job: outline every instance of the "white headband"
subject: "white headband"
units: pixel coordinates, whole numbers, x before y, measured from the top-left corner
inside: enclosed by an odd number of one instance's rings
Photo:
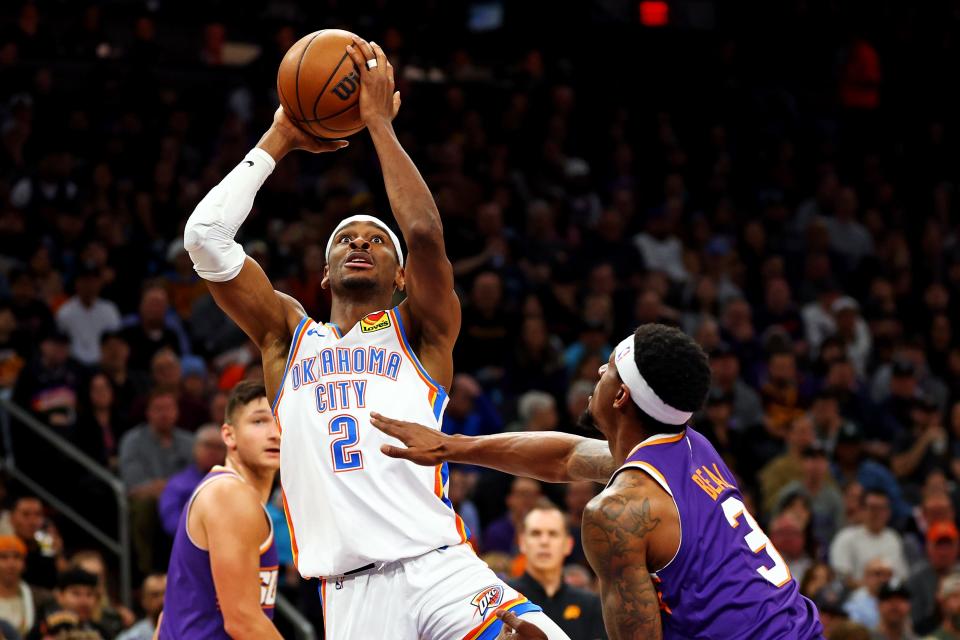
[[[404,267],[404,257],[400,245],[399,239],[393,231],[383,222],[377,218],[366,214],[359,214],[348,217],[340,222],[331,234],[326,247],[325,258],[329,263],[329,257],[335,238],[339,231],[346,226],[355,222],[365,222],[373,224],[385,232],[389,237],[392,242],[397,255],[399,266]]]
[[[634,358],[634,336],[632,333],[615,347],[615,362],[619,375],[628,388],[635,403],[647,414],[661,423],[673,425],[683,425],[692,417],[693,413],[678,410],[663,402],[660,398],[647,383],[640,373]]]

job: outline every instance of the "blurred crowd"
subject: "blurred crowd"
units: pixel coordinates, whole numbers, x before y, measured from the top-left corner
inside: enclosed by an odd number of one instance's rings
[[[785,2],[755,11],[718,5],[710,30],[643,29],[625,4],[597,2],[561,13],[545,31],[533,3],[376,2],[377,11],[328,0],[306,9],[275,0],[254,2],[242,17],[218,1],[198,11],[167,2],[29,2],[0,10],[0,390],[125,483],[130,498],[139,604],[135,613],[115,603],[116,567],[80,529],[11,480],[0,524],[0,636],[54,638],[59,624],[79,638],[149,638],[157,613],[175,517],[201,476],[225,454],[218,434],[227,393],[238,380],[262,377],[258,351],[215,306],[182,247],[182,225],[195,205],[253,146],[276,108],[275,69],[286,48],[313,28],[344,27],[378,40],[396,65],[403,106],[394,127],[437,198],[464,313],[444,431],[467,434],[549,430],[572,431],[613,344],[641,322],[673,323],[695,337],[710,356],[715,386],[693,424],[722,452],[759,520],[807,595],[819,605],[830,638],[960,638],[960,490],[960,241],[957,222],[956,106],[951,90],[960,16],[952,3]],[[570,637],[597,638],[593,578],[579,545],[579,516],[599,485],[550,486],[463,466],[451,472],[450,497],[473,533],[472,542],[497,572],[544,589],[540,601],[574,599],[558,615],[583,627]],[[345,151],[318,157],[288,155],[265,184],[238,238],[281,290],[299,299],[314,319],[327,318],[330,294],[321,287],[326,237],[340,219],[359,210],[390,216],[373,148],[362,132]],[[12,444],[17,466],[107,530],[116,524],[110,491],[13,420]],[[319,626],[315,585],[299,579],[281,539],[286,594]],[[580,28],[604,29],[610,46],[598,51],[578,35]],[[562,544],[543,542],[557,525]],[[761,17],[769,29],[743,31]],[[281,533],[283,506],[271,504]],[[551,546],[531,561],[532,544]]]

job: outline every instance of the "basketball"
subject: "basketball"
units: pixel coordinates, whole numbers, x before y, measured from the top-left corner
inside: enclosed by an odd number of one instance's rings
[[[360,75],[346,51],[346,46],[352,43],[353,33],[337,29],[327,29],[310,33],[299,40],[287,51],[278,69],[277,88],[281,103],[288,117],[301,129],[311,135],[323,138],[345,138],[365,128],[359,113],[359,97]]]

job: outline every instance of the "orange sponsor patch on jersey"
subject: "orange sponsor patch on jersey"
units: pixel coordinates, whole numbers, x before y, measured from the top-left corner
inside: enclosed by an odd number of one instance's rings
[[[572,604],[565,607],[563,614],[563,620],[569,620],[578,619],[582,613],[581,609],[578,605]]]
[[[391,326],[390,315],[381,311],[364,317],[360,323],[362,332],[367,333],[374,332],[389,328]]]

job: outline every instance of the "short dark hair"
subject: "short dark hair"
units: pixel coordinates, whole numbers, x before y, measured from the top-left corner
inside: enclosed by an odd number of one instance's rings
[[[149,391],[147,398],[147,407],[149,408],[156,399],[164,397],[172,397],[176,403],[179,401],[179,395],[177,390],[159,387],[155,387]]]
[[[661,324],[649,323],[639,327],[634,333],[634,358],[639,371],[649,386],[664,403],[680,411],[695,412],[701,409],[709,391],[711,383],[711,372],[707,356],[698,343],[678,329]],[[645,425],[655,433],[676,433],[681,431],[686,425],[668,425],[655,420],[641,410]]]
[[[236,385],[231,391],[227,401],[225,412],[225,418],[228,423],[232,423],[236,411],[253,401],[262,397],[266,398],[267,396],[264,384],[259,382],[248,380],[243,380]]]
[[[566,523],[566,514],[556,503],[552,502],[549,498],[541,497],[527,514],[520,522],[519,532],[523,532],[526,527],[526,517],[534,511],[546,511],[559,513]],[[564,531],[566,531],[566,526],[564,526]]]
[[[869,496],[879,496],[885,499],[888,503],[892,503],[890,495],[884,490],[875,486],[870,488],[865,488],[865,489],[862,495],[862,504],[866,504],[866,501]]]
[[[82,569],[74,567],[61,572],[58,576],[57,583],[57,589],[62,591],[72,586],[87,586],[93,588],[98,587],[98,580],[97,576]]]

